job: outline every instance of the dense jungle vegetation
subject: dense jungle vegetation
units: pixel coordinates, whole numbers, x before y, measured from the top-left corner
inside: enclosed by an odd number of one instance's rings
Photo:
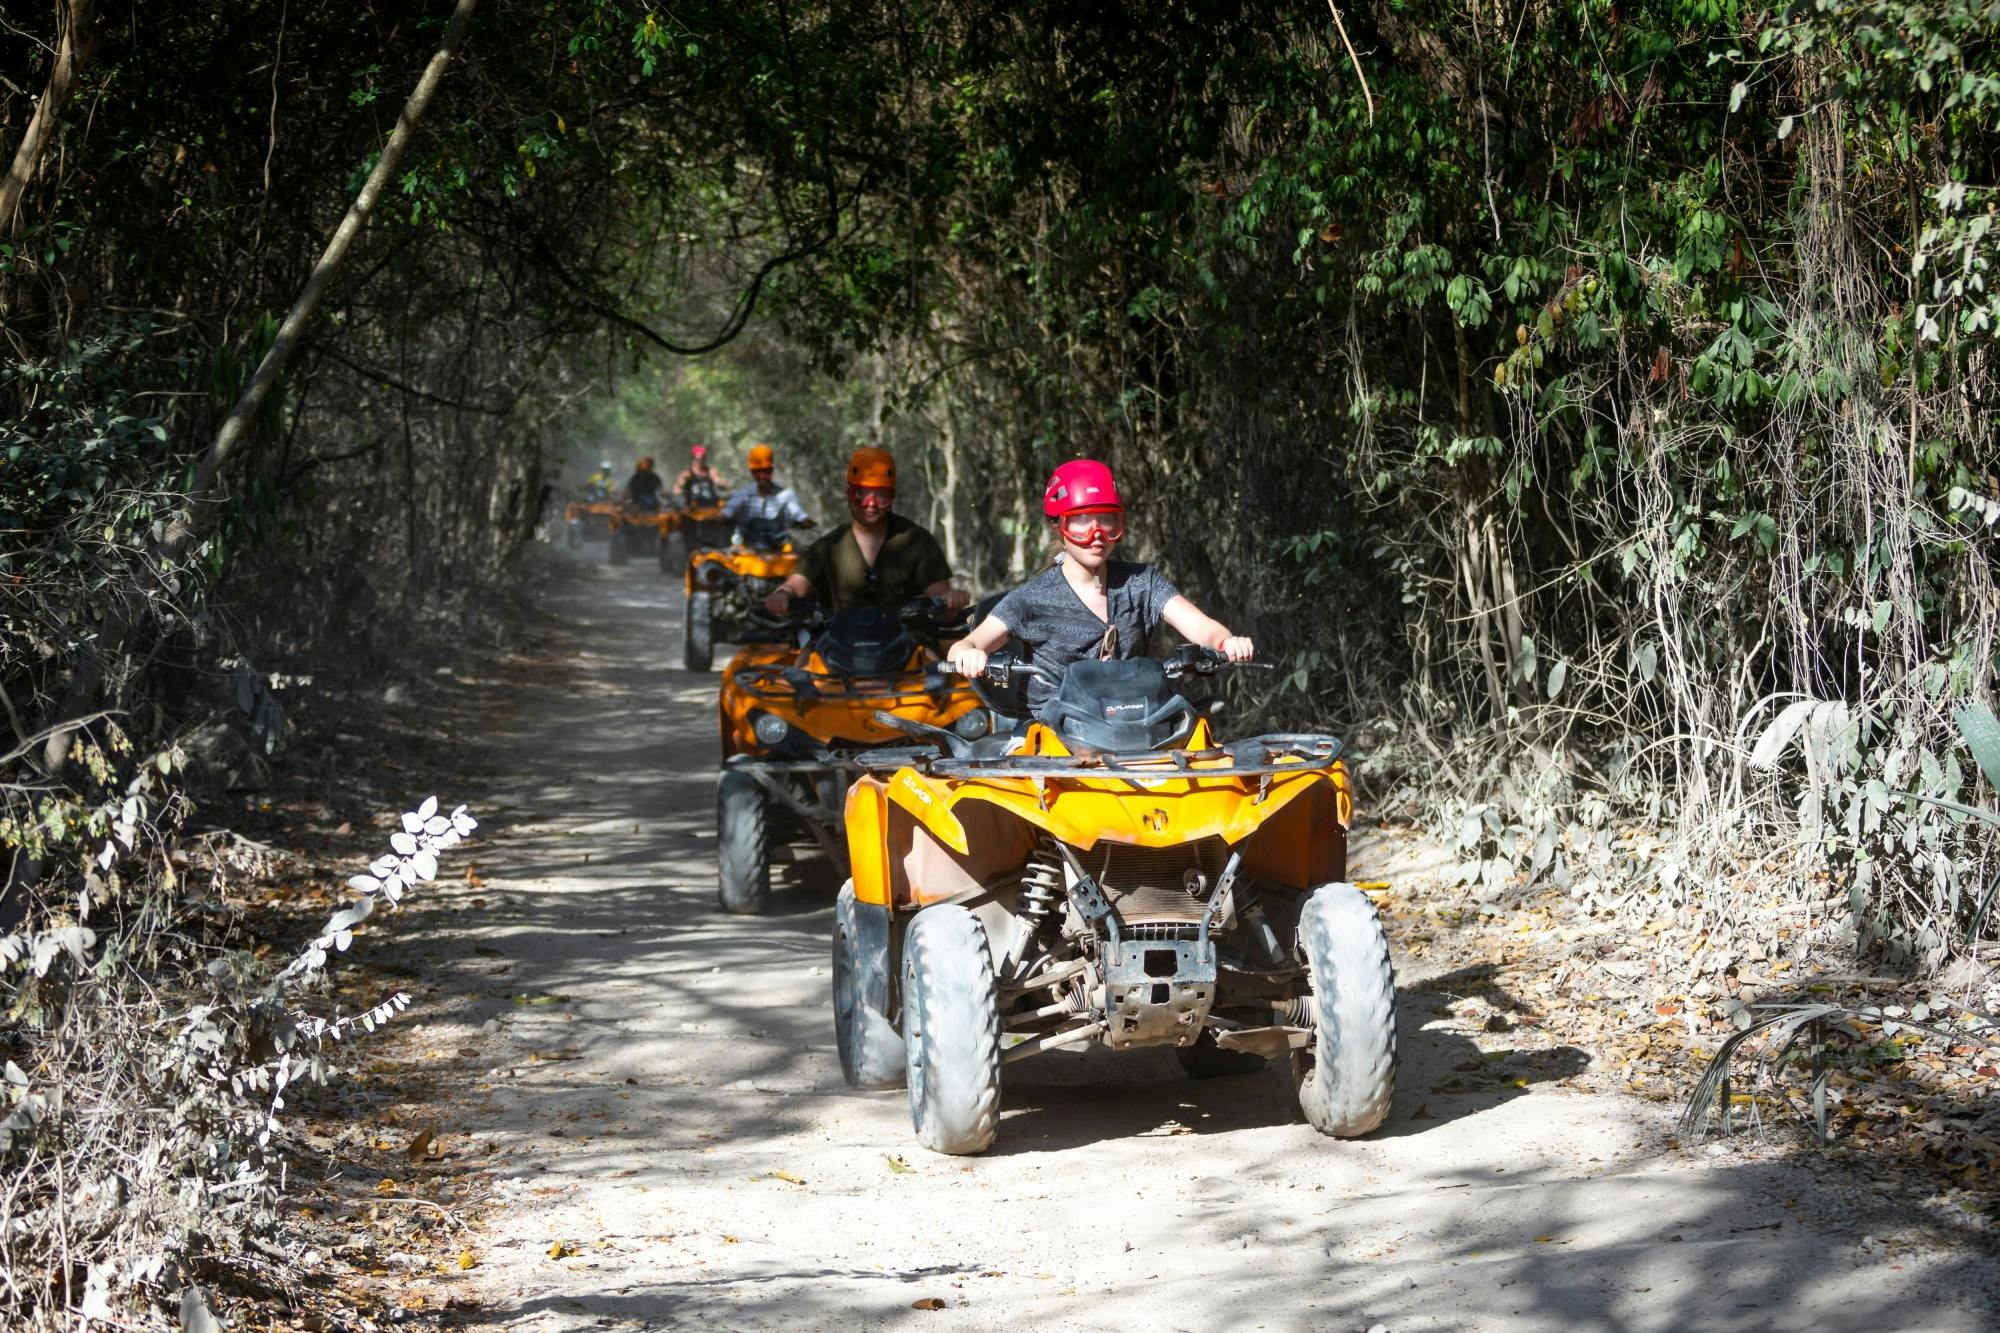
[[[167,854],[184,819],[188,732],[222,707],[256,750],[282,739],[271,682],[328,652],[388,664],[411,622],[442,622],[513,574],[569,461],[768,439],[820,498],[852,443],[878,438],[905,460],[905,509],[932,525],[974,584],[997,588],[1041,559],[1038,490],[1053,463],[1081,454],[1112,461],[1134,501],[1134,544],[1284,665],[1255,706],[1348,733],[1371,805],[1439,830],[1488,904],[1545,881],[1608,913],[1669,914],[1687,933],[1763,931],[1769,897],[1844,904],[1838,945],[1920,973],[1992,952],[2000,844],[1960,710],[1994,698],[2000,613],[2000,450],[1994,434],[2000,8],[1984,0],[1563,0],[987,4],[982,0],[474,1],[53,0],[0,21],[0,443],[1,965],[5,974],[1,1323],[168,1286],[184,1257],[269,1214],[275,1182],[224,1223],[205,1187],[264,1178],[273,1058],[307,1059],[290,989],[192,933]],[[195,1018],[133,1012],[138,995],[181,968],[210,990]],[[343,256],[323,254],[374,171],[382,192]],[[85,1112],[115,1103],[147,1108],[121,1128]],[[429,67],[430,104],[405,107]]]

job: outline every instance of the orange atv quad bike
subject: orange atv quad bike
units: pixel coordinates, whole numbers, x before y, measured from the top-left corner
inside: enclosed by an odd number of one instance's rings
[[[960,679],[944,672],[938,660],[940,636],[963,633],[964,615],[949,611],[940,598],[918,598],[900,610],[842,610],[825,616],[801,602],[808,619],[803,625],[760,614],[758,624],[794,635],[790,643],[754,642],[744,647],[727,669],[719,700],[723,765],[717,788],[719,903],[727,912],[760,913],[767,906],[772,843],[810,838],[838,865],[847,850],[840,832],[846,787],[857,770],[855,755],[898,737],[900,725],[945,728],[955,737],[984,737],[994,721],[980,697]]]
[[[1378,1127],[1389,1109],[1396,1059],[1393,971],[1384,930],[1368,897],[1343,879],[1351,794],[1338,740],[1327,734],[1267,734],[1222,744],[1209,729],[1216,702],[1190,703],[1179,687],[1230,665],[1215,651],[1187,646],[1170,658],[1074,663],[1033,720],[1011,737],[977,741],[899,720],[897,727],[924,742],[862,754],[845,812],[852,878],[838,898],[832,953],[834,1021],[843,1074],[854,1086],[905,1086],[917,1138],[939,1153],[980,1153],[997,1135],[1001,1067],[1051,1049],[1090,1042],[1112,1049],[1172,1045],[1191,1077],[1239,1073],[1286,1056],[1306,1119],[1325,1135],[1356,1136]],[[997,705],[1033,669],[1000,654],[979,687]]]
[[[784,525],[776,520],[751,519],[744,522],[741,542],[725,547],[691,548],[684,572],[686,598],[683,617],[684,665],[688,671],[705,672],[711,668],[715,641],[745,643],[757,637],[768,643],[775,632],[762,608],[764,599],[795,570],[799,557]]]

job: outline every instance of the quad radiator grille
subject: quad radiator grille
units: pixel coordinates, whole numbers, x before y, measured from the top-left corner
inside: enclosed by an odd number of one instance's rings
[[[1211,890],[1227,860],[1228,849],[1219,837],[1165,848],[1152,848],[1104,842],[1082,859],[1124,922],[1198,922],[1207,910],[1207,898],[1192,898],[1186,888],[1188,870],[1199,870]]]

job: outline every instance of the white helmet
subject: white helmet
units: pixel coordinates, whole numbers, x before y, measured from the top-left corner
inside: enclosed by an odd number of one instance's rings
[[[609,471],[613,466],[612,460],[605,459],[600,462],[599,466],[600,470]]]

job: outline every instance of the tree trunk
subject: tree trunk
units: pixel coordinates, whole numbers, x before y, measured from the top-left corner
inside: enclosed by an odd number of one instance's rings
[[[96,0],[66,0],[56,6],[59,37],[56,56],[45,90],[37,104],[6,175],[0,179],[0,235],[14,235],[19,229],[23,196],[34,175],[45,147],[52,139],[62,111],[81,71],[94,51],[97,39]]]

